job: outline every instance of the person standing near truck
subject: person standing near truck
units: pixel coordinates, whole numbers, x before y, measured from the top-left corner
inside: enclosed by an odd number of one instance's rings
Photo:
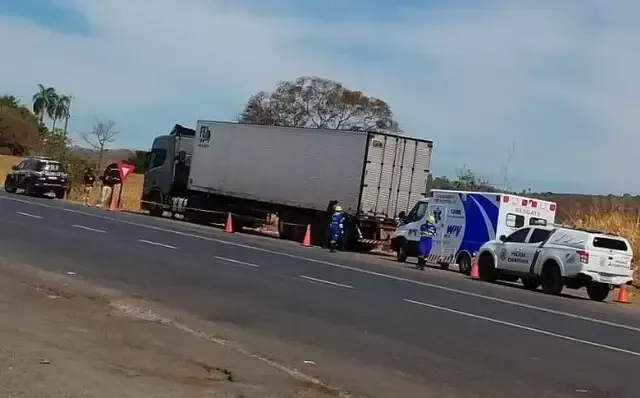
[[[432,248],[433,238],[436,234],[435,217],[433,215],[429,215],[427,218],[425,223],[420,226],[419,256],[418,259],[418,267],[420,270],[424,270],[426,263],[426,258],[430,253]]]
[[[336,200],[331,200],[328,205],[326,212],[326,225],[325,229],[323,233],[324,237],[322,244],[322,248],[326,248],[330,246],[331,238],[331,224],[333,215],[335,211],[335,207],[340,203]]]
[[[343,234],[344,228],[345,216],[342,208],[340,205],[336,205],[331,220],[330,230],[331,236],[330,247],[330,251],[334,252]]]

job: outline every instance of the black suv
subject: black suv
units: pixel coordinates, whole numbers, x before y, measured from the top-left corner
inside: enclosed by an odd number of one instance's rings
[[[27,157],[17,165],[12,167],[12,172],[7,175],[4,184],[5,191],[9,193],[14,193],[19,189],[23,189],[26,195],[42,195],[49,192],[53,192],[57,198],[61,199],[64,197],[68,184],[67,180],[68,176],[61,163],[46,157]]]

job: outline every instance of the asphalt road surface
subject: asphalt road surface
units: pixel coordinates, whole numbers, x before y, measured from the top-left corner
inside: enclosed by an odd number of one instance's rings
[[[456,273],[432,269],[420,272],[386,259],[354,253],[332,253],[316,248],[305,248],[296,243],[245,234],[226,234],[219,230],[148,216],[109,212],[48,199],[39,199],[0,192],[0,255],[49,270],[66,271],[155,300],[229,327],[236,339],[294,367],[309,359],[305,371],[342,387],[356,396],[389,397],[640,397],[635,378],[640,375],[640,311],[634,306],[592,302],[578,298],[554,297],[513,287],[476,282]]]

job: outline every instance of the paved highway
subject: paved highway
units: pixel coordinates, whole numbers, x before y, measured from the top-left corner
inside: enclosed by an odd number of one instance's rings
[[[375,397],[639,397],[634,380],[640,372],[640,313],[636,307],[549,296],[508,286],[491,285],[439,270],[415,271],[386,259],[349,253],[332,253],[274,239],[241,234],[226,234],[219,230],[145,216],[110,212],[47,199],[37,199],[0,192],[0,256],[53,271],[73,271],[83,277],[167,304],[229,328],[234,339],[293,367],[300,367],[304,359],[316,362],[303,370],[359,395]]]

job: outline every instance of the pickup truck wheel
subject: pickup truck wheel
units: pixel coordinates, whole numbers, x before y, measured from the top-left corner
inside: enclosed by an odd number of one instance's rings
[[[541,284],[543,292],[547,294],[554,295],[559,295],[562,291],[564,286],[563,285],[562,275],[558,266],[555,262],[551,261],[546,263],[543,267],[541,275]]]
[[[494,283],[498,278],[498,274],[495,265],[494,259],[492,255],[488,253],[483,253],[480,257],[478,264],[479,279],[482,281]]]
[[[608,284],[597,283],[595,282],[590,282],[586,287],[588,296],[591,300],[600,302],[605,300],[609,294],[610,290],[611,290]]]
[[[521,281],[525,289],[533,291],[537,290],[540,285],[540,281],[538,279],[534,278],[521,278]]]
[[[397,244],[396,257],[398,262],[405,263],[408,257],[408,246],[406,241],[405,240],[401,240],[397,242]]]

